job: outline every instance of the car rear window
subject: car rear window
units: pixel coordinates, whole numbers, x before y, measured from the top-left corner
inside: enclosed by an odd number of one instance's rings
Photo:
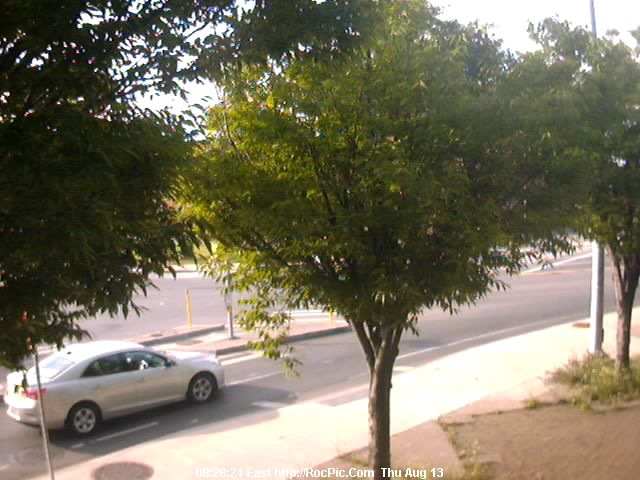
[[[41,362],[40,363],[40,369],[41,375],[50,378],[54,378],[62,373],[72,366],[75,363],[70,359],[59,354],[55,354],[48,357]]]

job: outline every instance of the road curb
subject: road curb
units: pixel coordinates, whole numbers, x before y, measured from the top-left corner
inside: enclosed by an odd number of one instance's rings
[[[173,343],[177,341],[210,334],[215,332],[225,330],[225,325],[223,324],[216,325],[207,327],[197,328],[183,332],[176,333],[171,331],[165,332],[160,332],[135,338],[127,339],[129,341],[146,346],[150,346],[167,343]]]
[[[351,329],[351,325],[346,325],[331,329],[327,329],[318,331],[313,331],[290,335],[287,338],[286,342],[291,343],[304,340],[329,336],[350,331]],[[248,349],[246,342],[245,343],[221,348],[215,350],[216,355],[222,355],[244,351]]]

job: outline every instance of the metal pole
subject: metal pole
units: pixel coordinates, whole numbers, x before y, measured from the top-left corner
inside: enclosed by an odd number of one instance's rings
[[[602,345],[604,337],[603,320],[603,303],[604,281],[604,250],[596,241],[592,241],[592,270],[591,293],[591,302],[590,311],[591,317],[590,326],[588,351],[593,354],[602,352]]]
[[[233,316],[232,307],[232,293],[230,289],[231,283],[231,273],[229,272],[225,277],[224,284],[225,288],[224,297],[225,304],[227,312],[228,336],[229,339],[233,339],[236,338],[234,334]]]
[[[604,248],[595,241],[592,241],[592,271],[591,294],[589,343],[588,347],[589,353],[602,353],[602,344],[604,339],[603,318],[604,284]],[[597,38],[596,20],[594,0],[590,0],[591,26],[593,38]]]
[[[188,328],[191,329],[192,327],[192,304],[191,300],[190,291],[186,288],[185,295],[186,304],[187,324]]]
[[[54,471],[52,462],[48,432],[46,425],[46,420],[43,403],[43,392],[41,382],[38,353],[36,348],[32,345],[34,353],[36,376],[38,399],[38,404],[41,422],[40,423],[46,460],[50,477],[51,480],[55,480]]]

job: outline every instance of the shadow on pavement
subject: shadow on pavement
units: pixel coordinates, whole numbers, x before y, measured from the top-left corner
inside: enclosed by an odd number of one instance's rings
[[[168,435],[179,434],[195,427],[208,426],[210,432],[222,431],[272,419],[278,416],[277,410],[267,405],[286,405],[295,403],[297,397],[285,390],[241,384],[228,387],[219,392],[211,402],[201,405],[194,405],[187,402],[176,403],[105,422],[96,434],[85,438],[80,438],[64,431],[50,431],[51,450],[54,466],[56,470],[87,461],[100,456],[111,454],[148,441],[156,440]],[[46,463],[43,449],[39,438],[32,446],[17,451],[11,455],[11,467],[0,476],[8,475],[12,478],[23,479],[46,473]],[[39,430],[33,427],[23,426],[32,431],[34,441],[39,435]],[[261,411],[263,415],[251,415]],[[237,422],[227,422],[235,418]]]

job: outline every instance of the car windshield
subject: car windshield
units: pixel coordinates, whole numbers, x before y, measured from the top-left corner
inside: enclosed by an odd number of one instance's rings
[[[42,376],[52,379],[59,375],[70,367],[75,363],[68,358],[58,354],[55,354],[48,357],[40,363],[40,372]]]

